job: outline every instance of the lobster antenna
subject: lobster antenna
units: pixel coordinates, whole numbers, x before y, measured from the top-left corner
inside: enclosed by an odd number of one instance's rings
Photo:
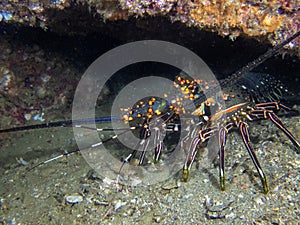
[[[20,131],[35,129],[47,128],[56,127],[67,127],[72,126],[72,122],[71,120],[67,120],[65,121],[61,121],[46,123],[31,125],[26,126],[14,127],[6,129],[2,129],[1,128],[0,133],[4,133]]]
[[[229,80],[232,81],[239,79],[241,75],[247,73],[251,71],[255,68],[261,64],[265,61],[273,56],[278,53],[278,51],[291,41],[296,38],[300,35],[300,30],[293,35],[278,45],[277,45],[270,49],[262,55],[261,55],[257,58],[254,60],[250,62],[234,73],[228,77],[224,79],[224,81],[220,84],[221,86],[227,83]]]
[[[232,84],[238,81],[238,80],[241,76],[242,75],[249,72],[273,56],[278,53],[278,51],[291,41],[296,38],[300,35],[300,30],[293,35],[278,45],[273,47],[266,52],[244,66],[226,78],[218,85],[209,89],[208,90],[208,91],[195,100],[194,103],[200,103],[205,101],[206,100],[206,96],[209,96],[216,93],[218,89],[224,85],[229,84],[227,83],[232,83]]]
[[[39,124],[30,125],[26,126],[15,127],[6,129],[2,129],[0,130],[0,134],[3,133],[13,132],[20,131],[36,129],[48,128],[55,127],[70,127],[85,123],[93,123],[93,122],[97,123],[101,123],[110,122],[115,120],[119,120],[119,118],[110,116],[108,117],[100,117],[87,119],[77,120],[68,120],[52,122],[45,123]]]

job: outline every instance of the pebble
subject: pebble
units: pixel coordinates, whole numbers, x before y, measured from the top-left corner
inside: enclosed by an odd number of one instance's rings
[[[52,77],[47,74],[42,74],[41,77],[42,82],[45,83],[47,83],[50,79]]]
[[[181,185],[178,185],[177,181],[176,183],[174,182],[171,183],[168,183],[162,186],[163,191],[164,190],[169,190],[176,189]]]
[[[122,200],[118,200],[114,202],[114,211],[116,211],[121,207],[126,205],[128,203],[124,202],[120,201]]]
[[[265,199],[264,198],[259,196],[259,197],[254,198],[254,200],[258,205],[262,205],[265,204]]]
[[[33,116],[29,113],[25,114],[24,113],[24,117],[28,122],[31,118]]]
[[[161,217],[159,216],[154,216],[153,219],[154,222],[159,223],[161,222]]]
[[[46,119],[43,118],[44,114],[43,112],[39,114],[37,114],[31,119],[36,120],[37,120],[41,122],[42,122]]]
[[[70,195],[65,198],[66,203],[71,204],[75,204],[83,201],[83,197],[79,195]]]
[[[46,89],[43,87],[38,87],[36,93],[39,98],[44,98],[46,95]]]
[[[22,158],[17,159],[19,158],[16,158],[17,162],[21,165],[24,166],[28,165],[28,162],[26,161],[21,157]]]

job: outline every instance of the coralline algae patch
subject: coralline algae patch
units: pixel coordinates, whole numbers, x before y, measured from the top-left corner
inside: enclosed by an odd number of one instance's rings
[[[197,26],[213,29],[223,36],[231,35],[231,37],[238,36],[241,34],[249,36],[263,36],[269,33],[273,33],[272,37],[268,38],[274,45],[278,43],[282,38],[292,34],[299,30],[299,25],[300,13],[295,11],[299,5],[297,6],[296,2],[288,1],[264,1],[254,4],[255,3],[250,4],[243,1],[196,1],[191,4],[191,9],[190,13],[193,23]]]
[[[194,22],[199,25],[218,29],[219,32],[224,35],[228,35],[230,32],[230,30],[235,31],[238,33],[242,31],[250,36],[257,36],[276,31],[282,24],[286,17],[285,15],[280,15],[271,8],[266,9],[266,7],[248,5],[244,4],[237,3],[236,1],[228,1],[227,3],[208,1],[210,2],[203,3],[203,1],[198,1],[192,6],[191,15],[192,19],[196,21]]]
[[[298,9],[300,6],[298,0],[290,1],[277,0],[269,1],[248,1],[242,0],[238,1],[218,0],[209,1],[205,0],[185,1],[168,1],[128,0],[123,2],[123,6],[128,9],[131,14],[141,16],[146,14],[151,15],[165,15],[171,18],[172,21],[180,21],[190,26],[194,26],[209,31],[216,32],[220,35],[227,36],[232,40],[241,35],[262,38],[262,39],[267,35],[268,40],[274,45],[279,43],[299,30],[300,26],[300,13]],[[299,45],[300,39],[297,40],[289,47],[292,48]]]

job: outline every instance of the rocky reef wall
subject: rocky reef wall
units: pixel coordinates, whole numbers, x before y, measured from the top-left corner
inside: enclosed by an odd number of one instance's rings
[[[147,0],[83,0],[79,1],[65,0],[45,0],[39,1],[35,0],[23,1],[2,1],[0,4],[0,21],[7,23],[17,24],[21,26],[39,27],[45,30],[49,30],[62,34],[76,34],[85,35],[95,32],[105,32],[109,29],[117,37],[125,33],[120,33],[120,26],[126,26],[131,23],[135,27],[141,28],[145,32],[154,31],[160,26],[165,25],[158,23],[153,24],[145,22],[150,18],[165,18],[173,23],[179,22],[185,26],[216,33],[233,41],[239,36],[249,37],[253,37],[260,41],[265,41],[274,45],[279,43],[296,32],[300,29],[300,13],[299,9],[300,5],[298,0],[279,0],[247,1],[243,0],[235,1],[229,1],[215,0],[211,1],[203,0],[159,0],[155,1]],[[298,38],[286,47],[299,55],[300,39]],[[126,31],[130,33],[130,24]],[[139,17],[139,21],[134,19]]]

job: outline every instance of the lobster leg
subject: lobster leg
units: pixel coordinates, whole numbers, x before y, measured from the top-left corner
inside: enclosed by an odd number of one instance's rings
[[[140,144],[143,145],[143,149],[139,158],[139,165],[142,165],[144,160],[147,149],[148,149],[149,141],[148,137],[150,137],[151,133],[149,122],[148,118],[144,123],[143,122],[142,128],[140,132],[140,137],[141,141]]]
[[[195,157],[198,151],[197,148],[197,144],[198,146],[199,142],[204,142],[202,141],[204,140],[199,137],[195,137],[192,141],[191,145],[190,146],[189,153],[184,164],[183,169],[183,174],[182,176],[184,181],[187,182],[187,181],[189,177],[190,171],[193,163],[195,159]]]
[[[155,130],[154,137],[155,154],[154,155],[154,161],[156,164],[159,160],[162,152],[163,144],[162,140],[160,138],[160,132],[159,128],[156,127],[154,130]]]
[[[221,190],[224,191],[225,189],[225,174],[224,170],[225,154],[226,136],[227,132],[225,128],[223,127],[221,128],[220,129],[218,134],[219,148],[219,170],[220,182]]]
[[[240,122],[239,125],[239,129],[243,139],[243,141],[253,162],[259,174],[263,187],[264,192],[266,195],[269,191],[267,180],[267,179],[263,171],[250,143],[249,133],[248,131],[247,124],[244,122]]]
[[[216,127],[212,127],[204,130],[200,130],[198,136],[193,139],[191,143],[189,148],[189,152],[184,165],[183,170],[183,180],[186,182],[188,179],[190,170],[193,163],[195,159],[195,157],[198,151],[197,146],[199,143],[203,143],[211,137],[216,133],[217,129]]]
[[[219,152],[219,170],[220,182],[221,190],[224,191],[225,189],[225,171],[224,167],[225,163],[225,153],[226,137],[229,131],[233,126],[233,123],[229,123],[225,126],[220,128],[218,134]]]
[[[278,117],[274,112],[269,112],[268,111],[267,116],[280,130],[282,130],[291,141],[297,149],[298,153],[300,153],[300,145],[296,139],[284,125]]]
[[[190,143],[189,153],[186,159],[183,169],[183,179],[186,183],[187,182],[189,175],[190,170],[193,162],[194,162],[195,157],[197,153],[197,146],[199,143],[200,142],[204,142],[202,141],[204,140],[199,137],[195,137],[192,141],[191,145]]]
[[[143,149],[141,154],[139,158],[139,165],[142,165],[145,158],[146,153],[148,148],[149,143],[149,139],[145,139],[147,140],[142,140]]]
[[[147,149],[148,149],[149,141],[148,137],[151,135],[150,126],[147,122],[146,124],[145,122],[143,130],[141,132],[140,138],[142,138],[143,150],[139,159],[139,165],[142,165],[144,160]],[[155,127],[154,130],[154,147],[155,145],[154,154],[154,161],[155,163],[158,162],[161,155],[163,146],[163,142],[160,137],[160,129],[157,127]]]
[[[251,116],[255,116],[256,118],[269,119],[281,130],[285,133],[286,136],[290,139],[293,144],[297,149],[298,152],[300,152],[300,145],[299,143],[290,131],[286,128],[279,118],[273,111],[274,110],[278,110],[281,108],[285,110],[286,111],[293,111],[290,108],[282,104],[280,104],[276,102],[268,102],[264,103],[256,104],[255,107],[256,109],[251,111],[250,114]]]

